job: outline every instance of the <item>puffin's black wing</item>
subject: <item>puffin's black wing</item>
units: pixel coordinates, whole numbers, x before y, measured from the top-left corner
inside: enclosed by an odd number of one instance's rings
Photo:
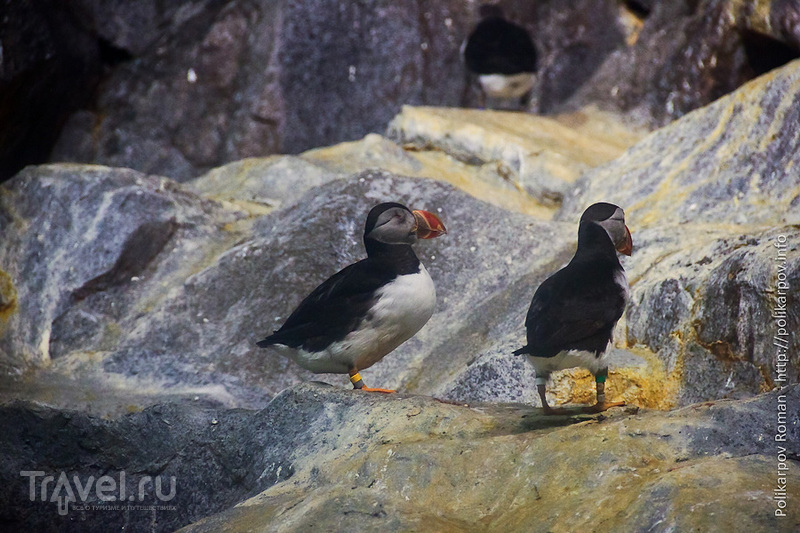
[[[613,276],[608,277],[607,283],[596,283],[596,277],[568,266],[543,282],[534,295],[526,320],[528,345],[517,352],[542,357],[552,357],[561,351],[570,349],[591,351],[597,353],[604,351],[611,338],[613,328],[624,311],[625,300],[622,290],[613,280]]]
[[[373,261],[368,258],[344,268],[317,287],[304,299],[286,321],[281,328],[257,344],[260,348],[275,344],[282,344],[295,348],[300,348],[313,352],[323,350],[333,342],[343,339],[347,334],[356,329],[376,300],[376,291],[396,277],[395,273],[376,268]]]

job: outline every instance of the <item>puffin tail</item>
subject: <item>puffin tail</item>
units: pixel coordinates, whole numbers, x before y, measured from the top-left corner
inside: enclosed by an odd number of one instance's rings
[[[515,355],[520,356],[518,355],[523,355],[531,353],[530,349],[528,345],[526,345],[521,348],[512,352],[514,356]]]
[[[277,344],[277,342],[274,337],[276,336],[273,334],[260,341],[259,340],[256,344],[258,347],[265,348],[275,344]]]

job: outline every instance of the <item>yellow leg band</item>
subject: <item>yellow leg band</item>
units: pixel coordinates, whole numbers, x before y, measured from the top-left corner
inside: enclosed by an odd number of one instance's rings
[[[350,378],[349,378],[352,384],[356,384],[358,382],[362,380],[362,379],[359,373],[358,372],[350,376]]]

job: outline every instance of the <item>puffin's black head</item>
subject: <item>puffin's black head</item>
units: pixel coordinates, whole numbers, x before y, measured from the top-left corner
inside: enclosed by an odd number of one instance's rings
[[[626,255],[631,255],[632,251],[632,240],[630,232],[625,223],[624,211],[619,207],[613,204],[603,202],[599,202],[592,205],[586,209],[580,219],[579,240],[580,241],[581,228],[588,224],[595,224],[604,229],[617,251]]]
[[[372,240],[387,244],[414,244],[418,238],[427,239],[437,237],[446,233],[446,229],[440,219],[432,213],[420,210],[412,211],[402,204],[390,202],[377,205],[370,211],[365,224],[364,238],[365,242]]]

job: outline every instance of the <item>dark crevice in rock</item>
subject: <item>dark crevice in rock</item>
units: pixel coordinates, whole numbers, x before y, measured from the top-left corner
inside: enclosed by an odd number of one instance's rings
[[[129,51],[115,45],[110,41],[102,37],[98,39],[98,46],[100,58],[103,65],[108,68],[112,68],[124,63],[132,60],[135,56]]]
[[[80,301],[94,293],[103,291],[130,281],[132,277],[136,276],[141,273],[163,248],[171,238],[178,226],[174,218],[167,221],[155,221],[147,222],[138,227],[124,243],[122,252],[116,262],[110,270],[90,280],[73,292],[73,300]]]
[[[100,74],[100,63],[97,43],[82,27],[76,16],[61,2],[49,0],[37,2],[3,2],[4,15],[0,21],[0,35],[2,39],[2,53],[0,57],[0,181],[5,181],[26,165],[45,162],[70,114],[79,109],[92,99]]]
[[[759,76],[782,66],[795,59],[800,58],[800,50],[769,36],[750,30],[746,30],[741,33],[742,42],[746,56],[748,66],[753,70],[753,77]]]
[[[627,10],[639,19],[642,20],[646,19],[650,15],[652,8],[651,3],[646,0],[626,0],[624,3]]]

